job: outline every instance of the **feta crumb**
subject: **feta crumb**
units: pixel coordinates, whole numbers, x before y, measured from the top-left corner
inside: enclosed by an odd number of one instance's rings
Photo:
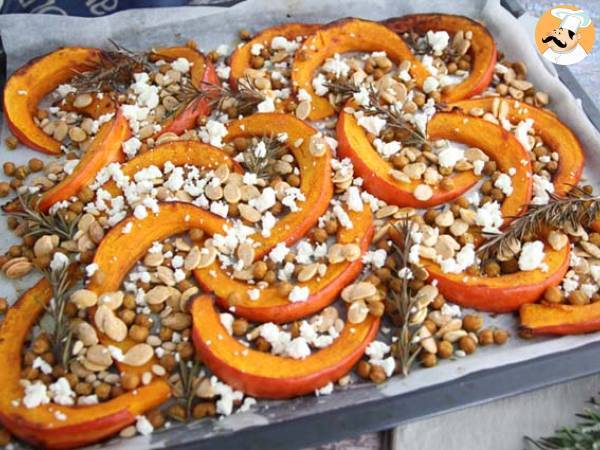
[[[538,269],[544,269],[545,264],[543,263],[545,255],[544,250],[544,242],[537,240],[539,241],[528,242],[523,245],[518,261],[519,269],[523,271],[530,271]]]
[[[186,58],[180,57],[171,63],[171,65],[172,69],[176,71],[181,73],[185,73],[189,72],[190,68],[190,63]]]
[[[154,431],[154,427],[146,417],[142,415],[136,417],[136,429],[141,435],[145,436],[149,435]]]
[[[303,287],[298,286],[294,286],[289,295],[288,299],[293,303],[306,301],[309,297],[310,293],[310,289],[307,286]]]

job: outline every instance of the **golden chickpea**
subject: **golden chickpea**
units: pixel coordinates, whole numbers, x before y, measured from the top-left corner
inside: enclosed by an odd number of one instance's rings
[[[452,343],[443,340],[439,342],[438,343],[438,350],[437,355],[439,358],[446,359],[452,356],[453,354],[454,349]]]
[[[134,390],[139,386],[140,382],[140,377],[136,373],[130,372],[125,372],[121,378],[121,384],[122,388],[128,391]]]
[[[471,332],[477,332],[483,325],[483,319],[480,315],[470,314],[466,314],[463,319],[463,327],[466,331]]]
[[[261,336],[259,336],[255,341],[256,349],[261,352],[269,352],[271,347],[271,346],[268,341]]]
[[[106,400],[110,398],[111,391],[111,387],[109,384],[105,383],[100,383],[95,387],[94,392],[96,396],[97,396],[99,400]]]
[[[505,330],[499,329],[495,329],[493,335],[494,343],[498,345],[503,345],[507,341],[509,336],[507,331]]]
[[[357,375],[362,378],[365,379],[369,379],[371,370],[371,365],[367,361],[361,360],[358,364],[356,370]]]
[[[92,385],[89,383],[83,382],[79,382],[75,387],[75,391],[78,395],[85,396],[89,395],[92,393],[93,389]]]
[[[244,336],[246,333],[248,329],[248,322],[244,319],[235,319],[233,322],[232,327],[233,335],[236,336]]]
[[[155,429],[157,429],[162,428],[165,424],[166,420],[165,417],[161,411],[157,409],[150,411],[146,416],[149,421]]]
[[[3,170],[5,175],[10,177],[14,175],[16,168],[15,164],[11,162],[5,162],[3,165]]]
[[[189,232],[190,239],[194,242],[197,242],[204,238],[204,232],[202,229],[198,228],[191,228]]]
[[[434,299],[430,305],[432,309],[436,310],[440,310],[443,306],[445,304],[445,300],[443,296],[440,294],[438,294]]]
[[[246,29],[243,29],[239,31],[239,35],[240,39],[246,41],[251,39],[251,35],[250,31]]]
[[[167,372],[168,373],[172,372],[175,368],[177,366],[177,362],[175,358],[172,354],[169,353],[162,356],[159,361],[161,366],[164,367]]]
[[[569,294],[568,300],[571,305],[584,305],[589,303],[590,301],[586,294],[585,293],[579,289],[576,289]]]
[[[235,292],[235,291],[229,294],[227,299],[229,305],[234,306],[240,303],[242,299],[241,295],[239,292]]]
[[[490,345],[494,343],[494,332],[489,329],[485,329],[481,331],[480,332],[478,336],[479,340],[479,344],[483,346]]]
[[[378,384],[384,382],[387,378],[384,368],[378,365],[372,365],[371,368],[369,375],[369,379],[374,383]]]
[[[435,354],[427,352],[423,352],[420,359],[422,366],[428,368],[434,367],[437,363],[437,358]]]
[[[263,261],[258,261],[253,264],[252,269],[252,273],[255,280],[262,280],[265,276],[268,270],[267,264]]]
[[[212,402],[201,402],[194,406],[192,414],[194,418],[198,419],[203,417],[216,416],[216,405]]]
[[[498,265],[498,262],[494,260],[490,260],[485,263],[484,268],[485,275],[489,277],[494,277],[499,276],[501,272],[501,267],[499,263]]]
[[[433,335],[437,330],[437,325],[432,320],[428,319],[427,319],[423,322],[423,326]]]
[[[7,298],[0,298],[0,314],[5,314],[8,310],[9,307],[8,302],[6,299]]]
[[[140,343],[145,342],[149,334],[149,329],[145,327],[133,324],[129,330],[129,337],[135,342]],[[125,310],[128,311],[130,310]]]
[[[554,304],[563,302],[564,298],[563,294],[561,290],[558,286],[552,286],[548,288],[547,288],[544,293],[544,300],[549,303],[553,303]]]
[[[168,416],[178,421],[185,421],[187,418],[187,413],[185,408],[180,404],[174,404],[168,408],[167,413]]]
[[[185,360],[191,359],[194,355],[194,347],[192,343],[190,342],[182,342],[177,345],[177,350],[181,358]]]
[[[471,354],[475,352],[477,347],[477,345],[473,339],[469,336],[463,336],[459,341],[458,345],[461,350],[465,352],[465,354]]]
[[[28,166],[31,172],[38,172],[44,169],[44,164],[42,160],[35,158],[33,158],[28,161]]]
[[[379,317],[383,316],[385,309],[384,303],[380,301],[376,302],[369,302],[368,306],[369,312],[372,316]]]
[[[36,355],[41,355],[49,351],[50,349],[50,343],[46,335],[40,335],[32,342],[31,349]]]
[[[0,432],[0,447],[6,447],[11,443],[12,437],[10,433],[7,429],[1,427]]]

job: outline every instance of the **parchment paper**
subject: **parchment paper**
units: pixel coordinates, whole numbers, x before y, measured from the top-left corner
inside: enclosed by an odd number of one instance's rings
[[[211,7],[204,7],[125,11],[104,18],[88,19],[54,16],[0,16],[0,32],[7,55],[9,73],[30,59],[64,45],[108,47],[107,39],[112,38],[130,49],[144,49],[150,46],[180,44],[189,39],[196,39],[202,49],[210,50],[223,43],[233,46],[237,44],[237,33],[242,27],[254,31],[277,23],[297,21],[324,22],[350,16],[377,20],[416,12],[442,12],[462,14],[481,21],[490,29],[499,47],[512,60],[521,60],[527,63],[530,79],[541,89],[551,94],[553,110],[572,128],[586,149],[587,162],[586,175],[596,185],[600,176],[593,176],[600,166],[600,133],[593,128],[577,101],[560,82],[551,68],[545,67],[530,38],[531,31],[500,6],[500,0],[439,0],[416,2],[400,2],[393,0],[371,0],[367,2],[356,0],[286,0],[275,2],[267,0],[248,0],[227,10]],[[284,402],[262,402],[250,412],[231,416],[222,420],[205,420],[175,427],[147,437],[137,437],[132,440],[113,439],[106,447],[157,448],[205,439],[220,433],[228,433],[241,428],[279,422],[311,414],[374,400],[382,396],[397,395],[461,377],[467,374],[570,349],[600,340],[600,333],[582,336],[525,341],[516,337],[516,319],[510,315],[486,318],[486,323],[513,330],[513,338],[503,347],[481,348],[472,356],[453,362],[443,362],[432,370],[417,369],[406,379],[396,377],[378,388],[368,384],[358,383],[343,389],[339,388],[329,397],[306,397]],[[1,133],[0,160],[24,161],[39,154],[23,148],[11,153],[3,146],[7,131],[5,125]],[[0,246],[5,249],[14,240],[3,219],[0,224]],[[14,300],[16,294],[12,283],[2,280],[0,294]],[[17,282],[17,289],[30,287],[32,279]]]

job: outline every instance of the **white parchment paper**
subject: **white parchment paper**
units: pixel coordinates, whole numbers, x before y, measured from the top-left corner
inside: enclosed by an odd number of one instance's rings
[[[483,22],[493,34],[499,48],[513,60],[521,60],[527,63],[530,79],[539,88],[549,93],[552,99],[552,108],[566,124],[572,128],[586,150],[587,161],[586,176],[596,185],[599,179],[600,155],[600,133],[594,129],[577,100],[557,78],[554,71],[544,66],[531,40],[531,20],[526,27],[500,6],[500,0],[442,0],[402,2],[395,0],[371,0],[367,2],[356,0],[249,0],[231,8],[196,7],[127,11],[101,18],[89,19],[58,16],[32,16],[18,15],[0,16],[0,33],[8,58],[8,73],[32,58],[61,46],[71,45],[109,47],[108,37],[130,49],[144,49],[150,46],[181,44],[194,38],[205,51],[215,48],[220,44],[236,45],[239,28],[247,28],[253,31],[278,23],[301,21],[322,23],[348,16],[353,16],[377,20],[417,12],[445,12],[465,15]],[[600,339],[600,333],[582,336],[525,341],[516,337],[517,320],[511,314],[486,318],[486,323],[512,329],[514,337],[503,347],[479,349],[476,354],[455,362],[442,362],[438,367],[428,370],[417,369],[408,379],[394,378],[378,389],[370,385],[336,392],[326,399],[299,399],[287,402],[261,402],[255,412],[228,418],[218,422],[208,422],[187,426],[188,439],[201,438],[250,426],[258,426],[333,408],[339,405],[357,403],[384,395],[397,395],[461,377],[470,373],[575,348]],[[0,163],[9,160],[20,162],[41,154],[22,148],[11,153],[3,146],[7,131],[5,125],[0,133]],[[148,437],[141,437],[126,442],[138,448],[161,447],[173,441],[169,431]],[[32,281],[27,279],[13,284],[5,280],[0,280],[0,294],[14,300],[17,290],[31,286]],[[14,238],[6,229],[5,220],[0,220],[0,248],[7,248]],[[109,447],[119,447],[123,444],[117,439]]]

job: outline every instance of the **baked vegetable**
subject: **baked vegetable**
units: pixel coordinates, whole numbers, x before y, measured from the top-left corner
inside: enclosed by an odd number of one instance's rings
[[[447,31],[451,36],[461,31],[472,33],[471,45],[469,50],[472,60],[469,76],[463,81],[457,84],[449,86],[442,92],[442,99],[447,102],[451,102],[471,97],[484,91],[491,81],[495,68],[497,56],[497,50],[493,37],[485,27],[479,23],[464,16],[443,14],[415,14],[389,19],[383,22],[387,26],[398,34],[412,31],[421,34],[431,31]]]
[[[53,449],[67,449],[91,444],[112,436],[125,427],[135,422],[136,417],[166,401],[170,395],[170,389],[167,383],[159,379],[130,393],[124,394],[106,402],[90,406],[66,406],[54,404],[44,404],[34,408],[27,408],[23,403],[24,387],[20,384],[21,372],[21,356],[22,348],[31,330],[52,298],[52,289],[47,280],[43,279],[23,294],[14,306],[9,309],[0,329],[0,362],[5,369],[0,372],[0,422],[14,435],[33,445]]]
[[[309,281],[297,285],[310,287],[310,295],[307,300],[300,302],[290,302],[286,296],[282,296],[275,287],[262,288],[259,300],[251,300],[248,291],[256,287],[245,282],[232,279],[228,273],[221,269],[218,261],[206,268],[193,271],[196,279],[206,292],[214,293],[217,297],[216,301],[224,309],[234,306],[236,315],[257,322],[268,322],[283,323],[293,321],[317,312],[335,301],[340,291],[348,284],[358,276],[363,266],[361,258],[351,262],[346,261],[336,264],[330,264],[325,275],[313,278]],[[366,205],[362,212],[347,211],[354,226],[349,229],[340,227],[337,238],[337,242],[343,244],[355,243],[359,245],[363,254],[368,249],[373,233],[372,214]],[[238,293],[240,298],[235,305],[230,304],[228,298],[233,293]]]
[[[301,360],[277,356],[247,348],[230,335],[221,323],[219,315],[210,296],[200,296],[192,303],[193,329],[193,340],[200,358],[208,368],[222,380],[236,389],[260,398],[284,399],[310,393],[344,376],[362,356],[366,347],[375,337],[379,328],[379,319],[369,315],[362,323],[355,325],[347,324],[338,338],[330,345]]]

